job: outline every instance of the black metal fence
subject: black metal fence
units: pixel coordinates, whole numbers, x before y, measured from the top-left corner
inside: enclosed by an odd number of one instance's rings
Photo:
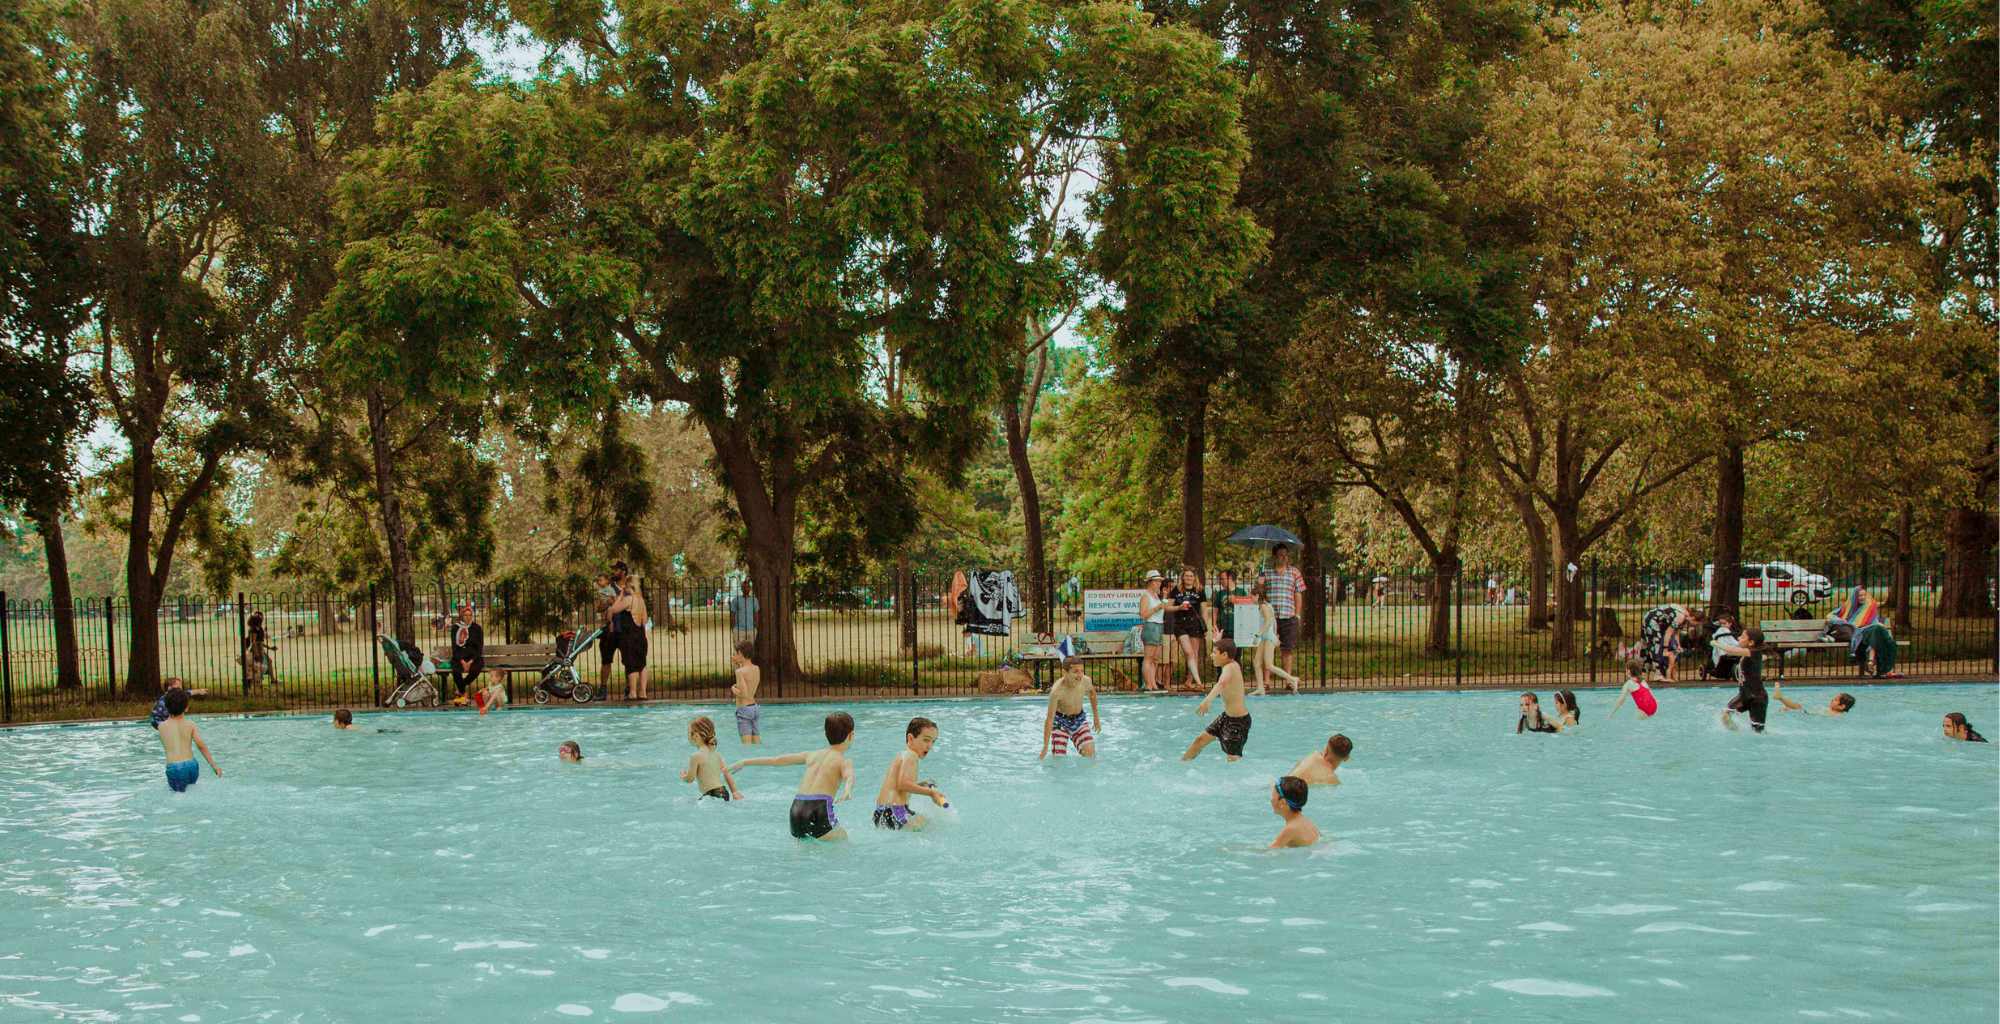
[[[1454,577],[1407,571],[1358,569],[1310,575],[1292,667],[1307,690],[1610,686],[1623,679],[1620,650],[1637,639],[1642,614],[1659,604],[1707,605],[1703,570],[1619,565],[1593,559],[1570,575],[1557,566],[1546,583],[1550,607],[1564,585],[1577,593],[1566,633],[1555,607],[1533,615],[1531,575],[1519,566],[1469,565]],[[1111,579],[1087,579],[1064,573],[1020,583],[1022,615],[997,636],[966,632],[948,602],[954,579],[941,575],[869,581],[840,590],[799,588],[793,625],[799,675],[766,672],[772,697],[975,694],[1037,641],[1031,611],[1044,605],[1055,637],[1083,632],[1088,591],[1139,589],[1143,571]],[[392,618],[385,595],[365,592],[347,595],[235,595],[225,600],[168,599],[159,616],[161,671],[206,692],[196,706],[217,710],[378,706],[396,682],[374,639]],[[94,598],[66,608],[0,596],[0,722],[100,717],[134,713],[149,699],[129,686],[130,609],[123,598]],[[653,697],[715,700],[726,696],[734,638],[728,605],[739,578],[658,580],[644,585],[651,614],[649,689]],[[1907,566],[1909,607],[1886,607],[1899,642],[1899,671],[1932,677],[1993,679],[2000,668],[2000,623],[1989,611],[1971,618],[1939,614],[1945,568],[1934,562]],[[448,645],[447,618],[461,601],[472,601],[492,643],[550,643],[559,630],[596,624],[590,595],[482,587],[420,591],[413,605],[420,646],[429,652]],[[1746,564],[1740,618],[1746,623],[1790,617],[1823,618],[1854,585],[1866,586],[1887,605],[1900,596],[1893,559],[1855,559]],[[1850,679],[1857,667],[1838,651],[1799,652],[1784,662],[1787,679]],[[1134,657],[1096,661],[1090,669],[1102,688],[1135,689],[1144,673]],[[269,641],[268,672],[253,671],[244,655],[251,613],[261,613]],[[623,693],[622,665],[603,669],[597,652],[584,652],[576,664],[593,684],[604,671],[612,694]],[[62,679],[56,626],[66,616],[76,640],[75,677]],[[1678,677],[1698,678],[1704,638],[1692,635]],[[533,673],[506,677],[513,700],[529,696]],[[1981,590],[1990,610],[1995,582],[1989,566]],[[1167,666],[1168,679],[1185,679],[1184,667]],[[1162,655],[1179,662],[1170,640]]]

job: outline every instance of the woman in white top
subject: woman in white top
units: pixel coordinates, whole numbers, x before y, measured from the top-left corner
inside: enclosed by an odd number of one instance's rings
[[[1143,688],[1149,692],[1163,689],[1159,681],[1164,639],[1164,616],[1167,604],[1163,597],[1164,576],[1156,570],[1147,573],[1144,583],[1144,591],[1140,597],[1139,610],[1142,621],[1142,642],[1144,646],[1142,665]]]

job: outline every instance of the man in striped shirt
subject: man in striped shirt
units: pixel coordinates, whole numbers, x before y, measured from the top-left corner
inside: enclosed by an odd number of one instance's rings
[[[1261,572],[1259,578],[1264,587],[1276,619],[1280,667],[1289,673],[1293,670],[1299,627],[1298,613],[1302,603],[1306,584],[1302,573],[1292,565],[1289,545],[1279,544],[1273,550],[1272,565]]]

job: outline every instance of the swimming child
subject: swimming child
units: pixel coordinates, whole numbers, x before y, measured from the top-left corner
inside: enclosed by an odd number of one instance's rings
[[[1760,629],[1751,628],[1744,631],[1742,643],[1732,638],[1719,643],[1718,648],[1722,655],[1736,658],[1735,673],[1739,683],[1739,692],[1726,707],[1721,719],[1724,726],[1732,730],[1737,728],[1733,717],[1734,713],[1748,713],[1754,733],[1764,732],[1769,700],[1761,676],[1765,651],[1764,638]]]
[[[1629,697],[1643,718],[1649,718],[1657,713],[1658,705],[1656,696],[1646,681],[1647,671],[1645,662],[1637,657],[1626,660],[1627,678],[1612,709],[1607,713],[1607,717],[1617,711]]]
[[[947,796],[930,781],[919,781],[917,775],[918,764],[933,749],[939,734],[937,723],[923,717],[912,718],[906,728],[906,748],[893,758],[878,793],[872,819],[875,827],[893,830],[916,830],[925,827],[926,817],[911,813],[908,804],[908,794],[919,793],[927,796],[940,807],[949,807]]]
[[[833,804],[838,800],[845,800],[851,793],[854,777],[853,765],[846,755],[852,743],[854,724],[852,717],[844,712],[835,712],[825,716],[824,731],[828,746],[817,751],[744,759],[728,767],[732,774],[747,766],[804,765],[805,770],[790,810],[790,826],[793,837],[836,840],[848,838],[840,825]]]
[[[1555,733],[1559,731],[1557,727],[1545,719],[1540,709],[1538,696],[1532,692],[1524,692],[1520,699],[1520,717],[1517,723],[1517,735],[1524,732],[1547,733]]]
[[[165,755],[165,774],[169,787],[176,792],[183,792],[198,781],[200,770],[191,748],[197,748],[218,779],[221,773],[195,724],[184,716],[191,696],[185,688],[176,688],[164,694],[168,717],[158,728]]]
[[[1783,693],[1781,684],[1774,680],[1771,690],[1771,695],[1786,711],[1797,711],[1809,714],[1819,713],[1829,716],[1837,716],[1845,714],[1855,706],[1855,698],[1850,694],[1843,692],[1832,697],[1823,712],[1815,712],[1788,698]]]
[[[734,646],[731,657],[735,679],[729,689],[736,705],[735,715],[740,740],[749,745],[760,745],[761,708],[757,701],[757,694],[761,681],[761,671],[753,661],[753,647],[745,641]]]
[[[1224,709],[1192,743],[1183,756],[1183,761],[1193,760],[1210,741],[1220,741],[1228,761],[1233,762],[1240,759],[1251,728],[1251,719],[1245,698],[1243,677],[1235,644],[1225,638],[1212,645],[1210,659],[1219,670],[1217,681],[1197,709],[1197,715],[1205,715],[1218,694],[1224,699]]]
[[[355,729],[351,710],[344,708],[339,708],[333,714],[332,718],[334,729],[341,731],[350,731]]]
[[[1554,724],[1557,731],[1562,731],[1579,725],[1580,712],[1573,691],[1563,689],[1554,691],[1553,697],[1557,712]]]
[[[1277,779],[1272,789],[1270,800],[1272,810],[1286,822],[1268,848],[1275,849],[1311,846],[1319,840],[1320,834],[1315,824],[1302,815],[1302,811],[1307,802],[1309,791],[1307,783],[1296,776],[1285,776]]]
[[[697,748],[681,775],[682,782],[695,782],[702,797],[728,801],[741,798],[728,768],[718,753],[715,725],[708,716],[699,716],[690,723],[687,733],[689,741]]]
[[[1945,738],[1953,740],[1984,743],[1989,741],[1969,725],[1965,715],[1959,711],[1945,714],[1943,722],[1943,731]]]
[[[566,740],[559,745],[559,759],[566,764],[582,764],[583,758],[579,744],[573,740]]]
[[[1052,749],[1057,756],[1064,756],[1072,744],[1083,757],[1095,758],[1093,722],[1097,723],[1097,731],[1101,731],[1101,720],[1096,693],[1091,680],[1085,673],[1083,660],[1072,655],[1064,661],[1064,671],[1051,688],[1045,718],[1040,758],[1046,758]],[[1089,719],[1084,715],[1083,706],[1087,696],[1090,706]]]
[[[1289,775],[1305,780],[1308,785],[1340,786],[1337,770],[1351,755],[1353,745],[1350,739],[1341,734],[1334,734],[1328,740],[1325,746],[1300,760]]]

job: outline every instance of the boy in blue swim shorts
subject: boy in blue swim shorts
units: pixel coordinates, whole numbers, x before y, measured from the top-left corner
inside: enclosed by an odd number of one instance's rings
[[[906,749],[896,755],[886,773],[878,794],[872,820],[875,827],[893,830],[922,829],[926,822],[925,816],[911,812],[908,806],[909,795],[913,793],[926,795],[941,807],[949,806],[945,794],[928,781],[918,781],[917,771],[919,763],[934,748],[939,732],[937,725],[927,718],[918,717],[911,720],[906,728]]]
[[[183,792],[199,780],[199,763],[194,759],[193,749],[197,747],[218,779],[221,775],[195,724],[184,716],[191,696],[186,689],[168,690],[164,698],[168,717],[157,727],[165,754],[165,772],[168,784],[174,792]]]
[[[753,660],[753,649],[748,642],[736,644],[731,655],[734,677],[730,690],[735,706],[735,717],[741,741],[747,745],[759,745],[761,741],[761,709],[757,695],[761,681],[761,671]]]

